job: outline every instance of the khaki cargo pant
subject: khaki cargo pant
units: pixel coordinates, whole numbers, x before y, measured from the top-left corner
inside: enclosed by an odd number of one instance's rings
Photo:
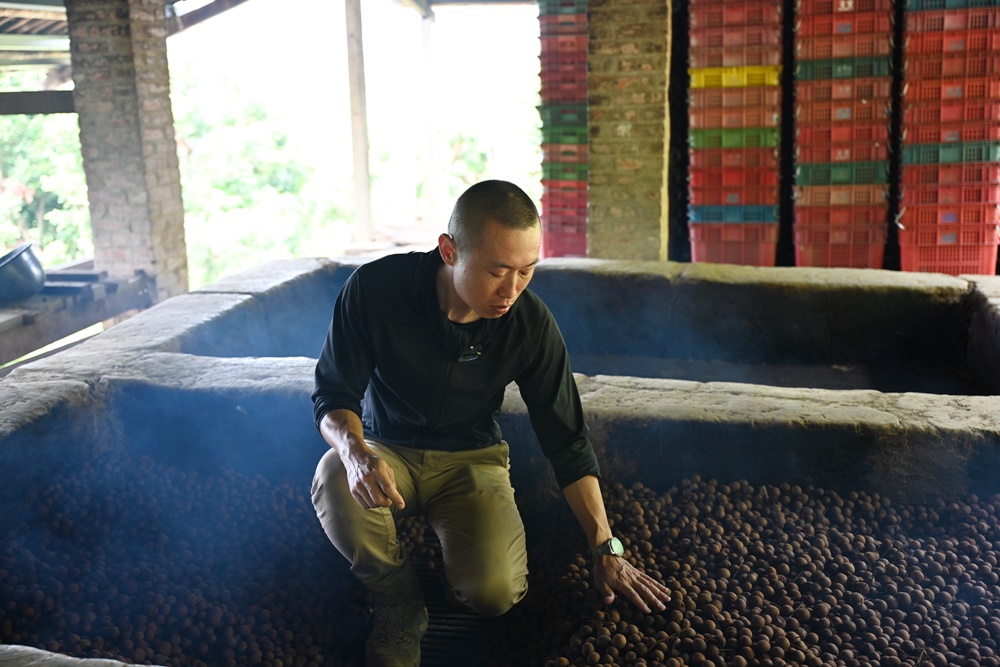
[[[345,470],[337,453],[331,448],[318,464],[312,487],[312,500],[321,524],[334,546],[352,563],[351,572],[369,589],[377,606],[397,604],[423,599],[419,581],[396,537],[396,521],[415,514],[423,514],[440,539],[446,576],[458,599],[482,616],[502,615],[525,596],[527,588],[527,562],[524,527],[515,503],[509,475],[509,451],[506,443],[467,452],[447,452],[396,447],[369,441],[368,445],[392,467],[399,491],[405,500],[405,510],[360,507],[350,492]]]

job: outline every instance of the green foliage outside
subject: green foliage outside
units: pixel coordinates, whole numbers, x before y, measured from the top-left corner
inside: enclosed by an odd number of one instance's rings
[[[44,266],[50,267],[93,254],[89,223],[89,213],[80,147],[77,117],[73,114],[56,114],[47,116],[0,116],[0,249],[13,247],[31,241]],[[0,90],[15,90],[34,85],[37,72],[0,72]]]

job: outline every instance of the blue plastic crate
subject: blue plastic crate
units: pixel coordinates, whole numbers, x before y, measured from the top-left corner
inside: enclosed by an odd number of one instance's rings
[[[690,223],[710,223],[714,222],[735,223],[769,223],[778,221],[778,206],[724,206],[713,205],[709,206],[691,206],[690,211]]]

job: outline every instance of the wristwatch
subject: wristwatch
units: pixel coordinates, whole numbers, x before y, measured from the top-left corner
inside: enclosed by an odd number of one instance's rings
[[[617,537],[612,537],[606,541],[592,548],[588,551],[588,555],[591,559],[595,559],[600,556],[605,555],[613,555],[619,557],[624,556],[624,548],[622,543]]]

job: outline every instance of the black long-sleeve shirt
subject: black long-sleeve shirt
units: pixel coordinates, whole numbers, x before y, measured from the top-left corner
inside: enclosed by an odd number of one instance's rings
[[[512,381],[517,383],[537,437],[561,488],[589,474],[599,475],[598,465],[588,436],[577,386],[573,378],[564,340],[547,306],[527,288],[502,317],[465,324],[452,323],[439,309],[434,278],[442,262],[438,249],[429,252],[392,255],[361,265],[345,283],[335,303],[332,321],[315,373],[314,414],[317,426],[328,411],[347,408],[360,415],[367,438],[411,448],[458,451],[496,445],[503,439],[497,422],[506,386]],[[481,356],[471,361],[459,361],[462,351],[478,347]]]

